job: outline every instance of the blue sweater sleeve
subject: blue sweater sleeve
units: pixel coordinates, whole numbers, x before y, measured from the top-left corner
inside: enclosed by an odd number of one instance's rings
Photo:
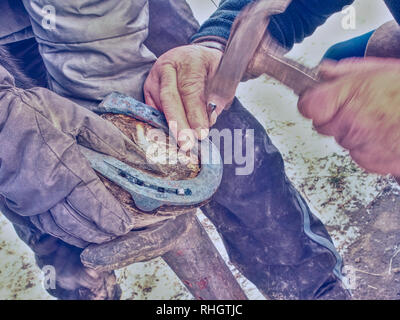
[[[400,24],[400,1],[396,0],[384,0],[387,6],[391,12],[396,21]]]
[[[330,15],[341,10],[344,6],[349,5],[355,0],[293,0],[285,12],[272,17],[268,29],[272,36],[276,39],[286,48],[290,49],[296,42],[300,42],[306,37],[312,34],[318,26],[322,25]],[[197,34],[192,37],[192,41],[202,37],[215,36],[227,39],[229,38],[230,30],[234,20],[239,13],[245,6],[254,0],[222,0],[219,7],[215,13],[202,25]]]

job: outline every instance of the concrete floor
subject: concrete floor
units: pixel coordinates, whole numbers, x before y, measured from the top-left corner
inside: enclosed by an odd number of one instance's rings
[[[397,211],[399,188],[391,179],[365,173],[352,162],[347,152],[337,146],[333,139],[319,136],[312,129],[311,123],[301,117],[296,108],[297,98],[287,89],[275,81],[263,77],[241,84],[237,94],[245,106],[251,111],[264,126],[274,143],[282,152],[285,162],[287,174],[306,199],[313,210],[326,225],[340,252],[359,277],[355,290],[355,298],[395,299],[400,289],[398,274],[400,263],[397,256],[400,240],[397,236],[399,228],[388,228],[387,225],[397,226],[397,219],[389,213]],[[17,237],[10,224],[0,214],[0,299],[52,299],[42,288],[42,278],[40,270],[35,266],[32,253]],[[356,16],[356,28],[352,30],[344,30],[342,26],[343,14],[339,13],[331,17],[324,26],[318,29],[316,33],[290,52],[289,56],[310,66],[316,65],[326,50],[334,43],[360,35],[377,27],[392,18],[381,0],[357,0],[354,5]],[[123,299],[193,299],[189,293],[161,259],[156,259],[146,263],[140,263],[117,271],[119,281],[123,290]],[[216,9],[210,0],[188,0],[199,21],[203,21]],[[264,299],[253,285],[239,274],[227,261],[233,271],[250,299]],[[227,256],[221,241],[211,223],[199,211],[199,216],[223,256],[227,260]],[[381,245],[371,245],[372,238],[367,235],[374,235],[380,239]],[[376,235],[377,229],[387,233]],[[394,289],[387,293],[386,287]],[[368,257],[375,263],[369,263]],[[391,242],[385,242],[389,237]],[[387,274],[386,264],[389,268]]]

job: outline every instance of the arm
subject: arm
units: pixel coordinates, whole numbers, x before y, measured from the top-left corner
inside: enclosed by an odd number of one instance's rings
[[[357,58],[345,59],[339,62],[324,62],[321,66],[321,74],[327,81],[315,88],[306,92],[300,99],[298,104],[299,110],[304,116],[312,120],[315,128],[318,133],[334,137],[338,144],[347,149],[355,162],[370,172],[382,174],[392,174],[400,177],[400,147],[399,143],[400,131],[400,59],[369,57],[363,59]]]
[[[178,141],[179,145],[183,146],[187,140],[193,141],[194,137],[202,139],[208,135],[208,128],[214,124],[217,118],[213,116],[209,120],[206,111],[206,101],[205,85],[210,77],[214,74],[218,66],[234,20],[239,13],[252,0],[223,0],[217,11],[203,24],[198,32],[191,39],[194,45],[179,47],[171,50],[160,57],[151,70],[145,84],[144,91],[146,103],[164,112],[171,129]],[[270,30],[275,37],[286,47],[291,47],[295,41],[302,41],[305,36],[309,35],[333,13],[340,10],[344,5],[350,4],[354,0],[331,0],[327,1],[313,0],[294,0],[285,13],[273,17]]]
[[[326,1],[316,0],[293,0],[286,12],[272,17],[270,25],[268,29],[272,36],[280,42],[285,48],[290,49],[295,43],[300,42],[306,37],[312,34],[318,26],[322,25],[330,15],[341,10],[345,6],[351,4],[355,0],[330,0]],[[231,27],[235,18],[246,5],[252,2],[252,0],[223,0],[217,10],[201,27],[199,31],[192,37],[192,41],[197,42],[207,39],[213,39],[225,43],[229,37]]]

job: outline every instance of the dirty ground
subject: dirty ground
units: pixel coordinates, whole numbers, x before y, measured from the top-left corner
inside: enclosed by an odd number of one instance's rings
[[[264,126],[273,141],[283,154],[287,174],[307,200],[311,208],[326,225],[348,267],[347,270],[355,275],[353,294],[355,299],[400,299],[400,187],[389,177],[381,177],[365,173],[352,162],[348,154],[331,139],[317,135],[312,129],[311,123],[300,116],[296,109],[296,97],[287,89],[276,82],[263,77],[243,84],[239,87],[238,96],[242,101]],[[42,276],[34,261],[33,256],[28,247],[19,240],[8,221],[0,213],[0,299],[52,299],[42,287]],[[289,56],[310,66],[316,65],[324,53],[332,44],[370,31],[391,18],[382,1],[370,0],[357,0],[354,5],[357,19],[355,29],[344,30],[341,23],[344,15],[339,13],[329,19],[327,23],[302,44],[295,47]],[[181,282],[160,258],[146,263],[139,263],[117,271],[118,280],[123,290],[122,299],[193,299]],[[237,271],[228,261],[222,242],[211,223],[199,212],[200,219],[250,299],[264,299],[258,290]],[[215,8],[210,0],[188,0],[200,22],[207,18]]]

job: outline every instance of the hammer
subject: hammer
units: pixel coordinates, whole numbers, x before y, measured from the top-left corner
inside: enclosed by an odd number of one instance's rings
[[[287,52],[266,31],[270,21],[271,16],[284,12],[292,1],[290,0],[259,0],[247,6],[236,18],[232,27],[231,34],[221,61],[215,75],[208,84],[207,88],[208,104],[208,109],[227,109],[233,100],[237,88],[241,80],[246,79],[246,70],[251,70],[251,76],[255,77],[266,74],[278,80],[299,95],[319,83],[318,70],[308,68],[283,56]]]
[[[310,68],[285,57],[286,50],[277,43],[267,31],[271,16],[284,12],[293,0],[258,0],[246,7],[235,19],[225,51],[215,75],[207,85],[207,110],[209,117],[215,109],[228,109],[235,96],[235,92],[241,80],[245,80],[247,76],[257,77],[261,75],[266,74],[279,81],[299,96],[322,82],[317,68]],[[395,177],[396,181],[400,184],[400,177]],[[245,74],[250,70],[251,74]]]

